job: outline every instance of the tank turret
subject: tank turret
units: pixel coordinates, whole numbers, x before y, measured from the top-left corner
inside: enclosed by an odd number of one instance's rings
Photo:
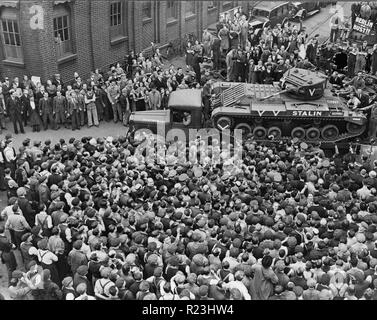
[[[292,68],[285,73],[280,81],[280,85],[284,91],[286,89],[286,94],[292,97],[302,100],[315,100],[319,99],[323,97],[327,82],[327,77],[323,74],[309,70],[296,68]]]

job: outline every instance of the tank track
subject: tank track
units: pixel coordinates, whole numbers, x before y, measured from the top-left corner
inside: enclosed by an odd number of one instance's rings
[[[316,142],[320,142],[323,144],[332,144],[341,142],[345,142],[346,140],[353,139],[359,137],[364,134],[365,130],[361,133],[355,133],[345,132],[339,133],[338,137],[334,139],[328,140],[321,138],[317,140],[313,140],[305,138],[300,138],[300,141],[310,143]],[[250,120],[254,120],[257,118],[252,118],[245,116],[234,115],[234,116],[227,115],[218,115],[215,121],[223,116],[229,117],[235,120],[239,123],[245,123],[250,125]],[[335,119],[337,118],[325,119],[317,119],[325,123],[319,127],[319,129],[323,128],[327,124],[335,124],[335,122],[344,123],[344,118]],[[259,120],[266,121],[272,120],[272,122],[280,121],[282,122],[288,118],[280,117],[264,117]],[[285,135],[283,135],[282,136],[274,139],[276,141],[280,141],[289,140],[293,137]],[[259,139],[255,136],[255,141],[263,142],[267,142],[272,140],[266,139]],[[302,117],[304,118],[300,118],[300,121],[308,121],[313,122],[313,118],[306,118]],[[294,126],[291,131],[291,133],[296,126]],[[246,121],[241,121],[244,119]],[[267,129],[269,127],[264,127]]]

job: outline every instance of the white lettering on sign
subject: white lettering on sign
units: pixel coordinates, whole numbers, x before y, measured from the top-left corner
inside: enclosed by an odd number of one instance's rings
[[[44,23],[44,11],[41,5],[32,5],[34,6],[30,7],[29,13],[32,15],[33,15],[30,20],[30,25],[31,29],[35,30],[39,29],[43,29]]]
[[[279,115],[280,111],[273,111],[274,116],[277,117],[275,116]]]
[[[259,117],[260,116],[262,116],[264,114],[265,110],[260,111],[262,110],[258,110]]]
[[[293,111],[292,114],[292,116],[305,117],[318,117],[322,116],[322,112],[320,111]]]
[[[373,27],[373,22],[369,20],[366,20],[360,17],[356,17],[354,24],[353,29],[354,30],[358,32],[362,33],[368,36]]]
[[[313,89],[309,89],[309,92],[311,96],[313,96],[316,90],[315,88]]]

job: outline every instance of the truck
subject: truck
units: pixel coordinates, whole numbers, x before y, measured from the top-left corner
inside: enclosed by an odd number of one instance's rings
[[[162,125],[166,133],[171,129],[181,129],[187,133],[189,129],[202,129],[204,122],[202,114],[203,110],[201,89],[182,89],[173,92],[170,94],[168,104],[168,110],[136,111],[131,113],[130,117],[129,126],[130,131],[136,131],[142,129],[147,129],[154,133],[157,133],[158,124]],[[185,112],[191,116],[191,121],[189,125],[185,125],[183,122]]]

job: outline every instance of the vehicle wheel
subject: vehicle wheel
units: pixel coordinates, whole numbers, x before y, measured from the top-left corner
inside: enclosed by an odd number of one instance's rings
[[[268,129],[268,136],[274,136],[275,139],[281,138],[282,134],[281,129],[278,127],[272,127]]]
[[[321,131],[322,138],[327,141],[335,140],[339,135],[339,129],[334,125],[326,125]]]
[[[301,127],[296,127],[298,128],[294,128],[291,133],[291,137],[294,138],[302,139],[305,138],[305,133],[306,135],[305,129]]]
[[[348,122],[346,125],[347,132],[351,134],[360,134],[364,132],[366,127],[365,125],[360,125]]]
[[[253,135],[254,135],[256,139],[265,139],[267,135],[267,131],[265,127],[261,126],[257,126],[253,131]]]
[[[307,140],[312,141],[320,140],[319,139],[321,134],[319,129],[314,127],[312,127],[308,129],[307,128],[306,135]]]
[[[216,124],[215,127],[221,131],[228,129],[231,129],[232,125],[232,121],[231,118],[223,116],[216,120]]]
[[[245,123],[240,123],[236,125],[234,129],[238,129],[242,130],[242,134],[243,136],[247,136],[249,134],[253,132],[253,130],[251,126],[249,124]]]

